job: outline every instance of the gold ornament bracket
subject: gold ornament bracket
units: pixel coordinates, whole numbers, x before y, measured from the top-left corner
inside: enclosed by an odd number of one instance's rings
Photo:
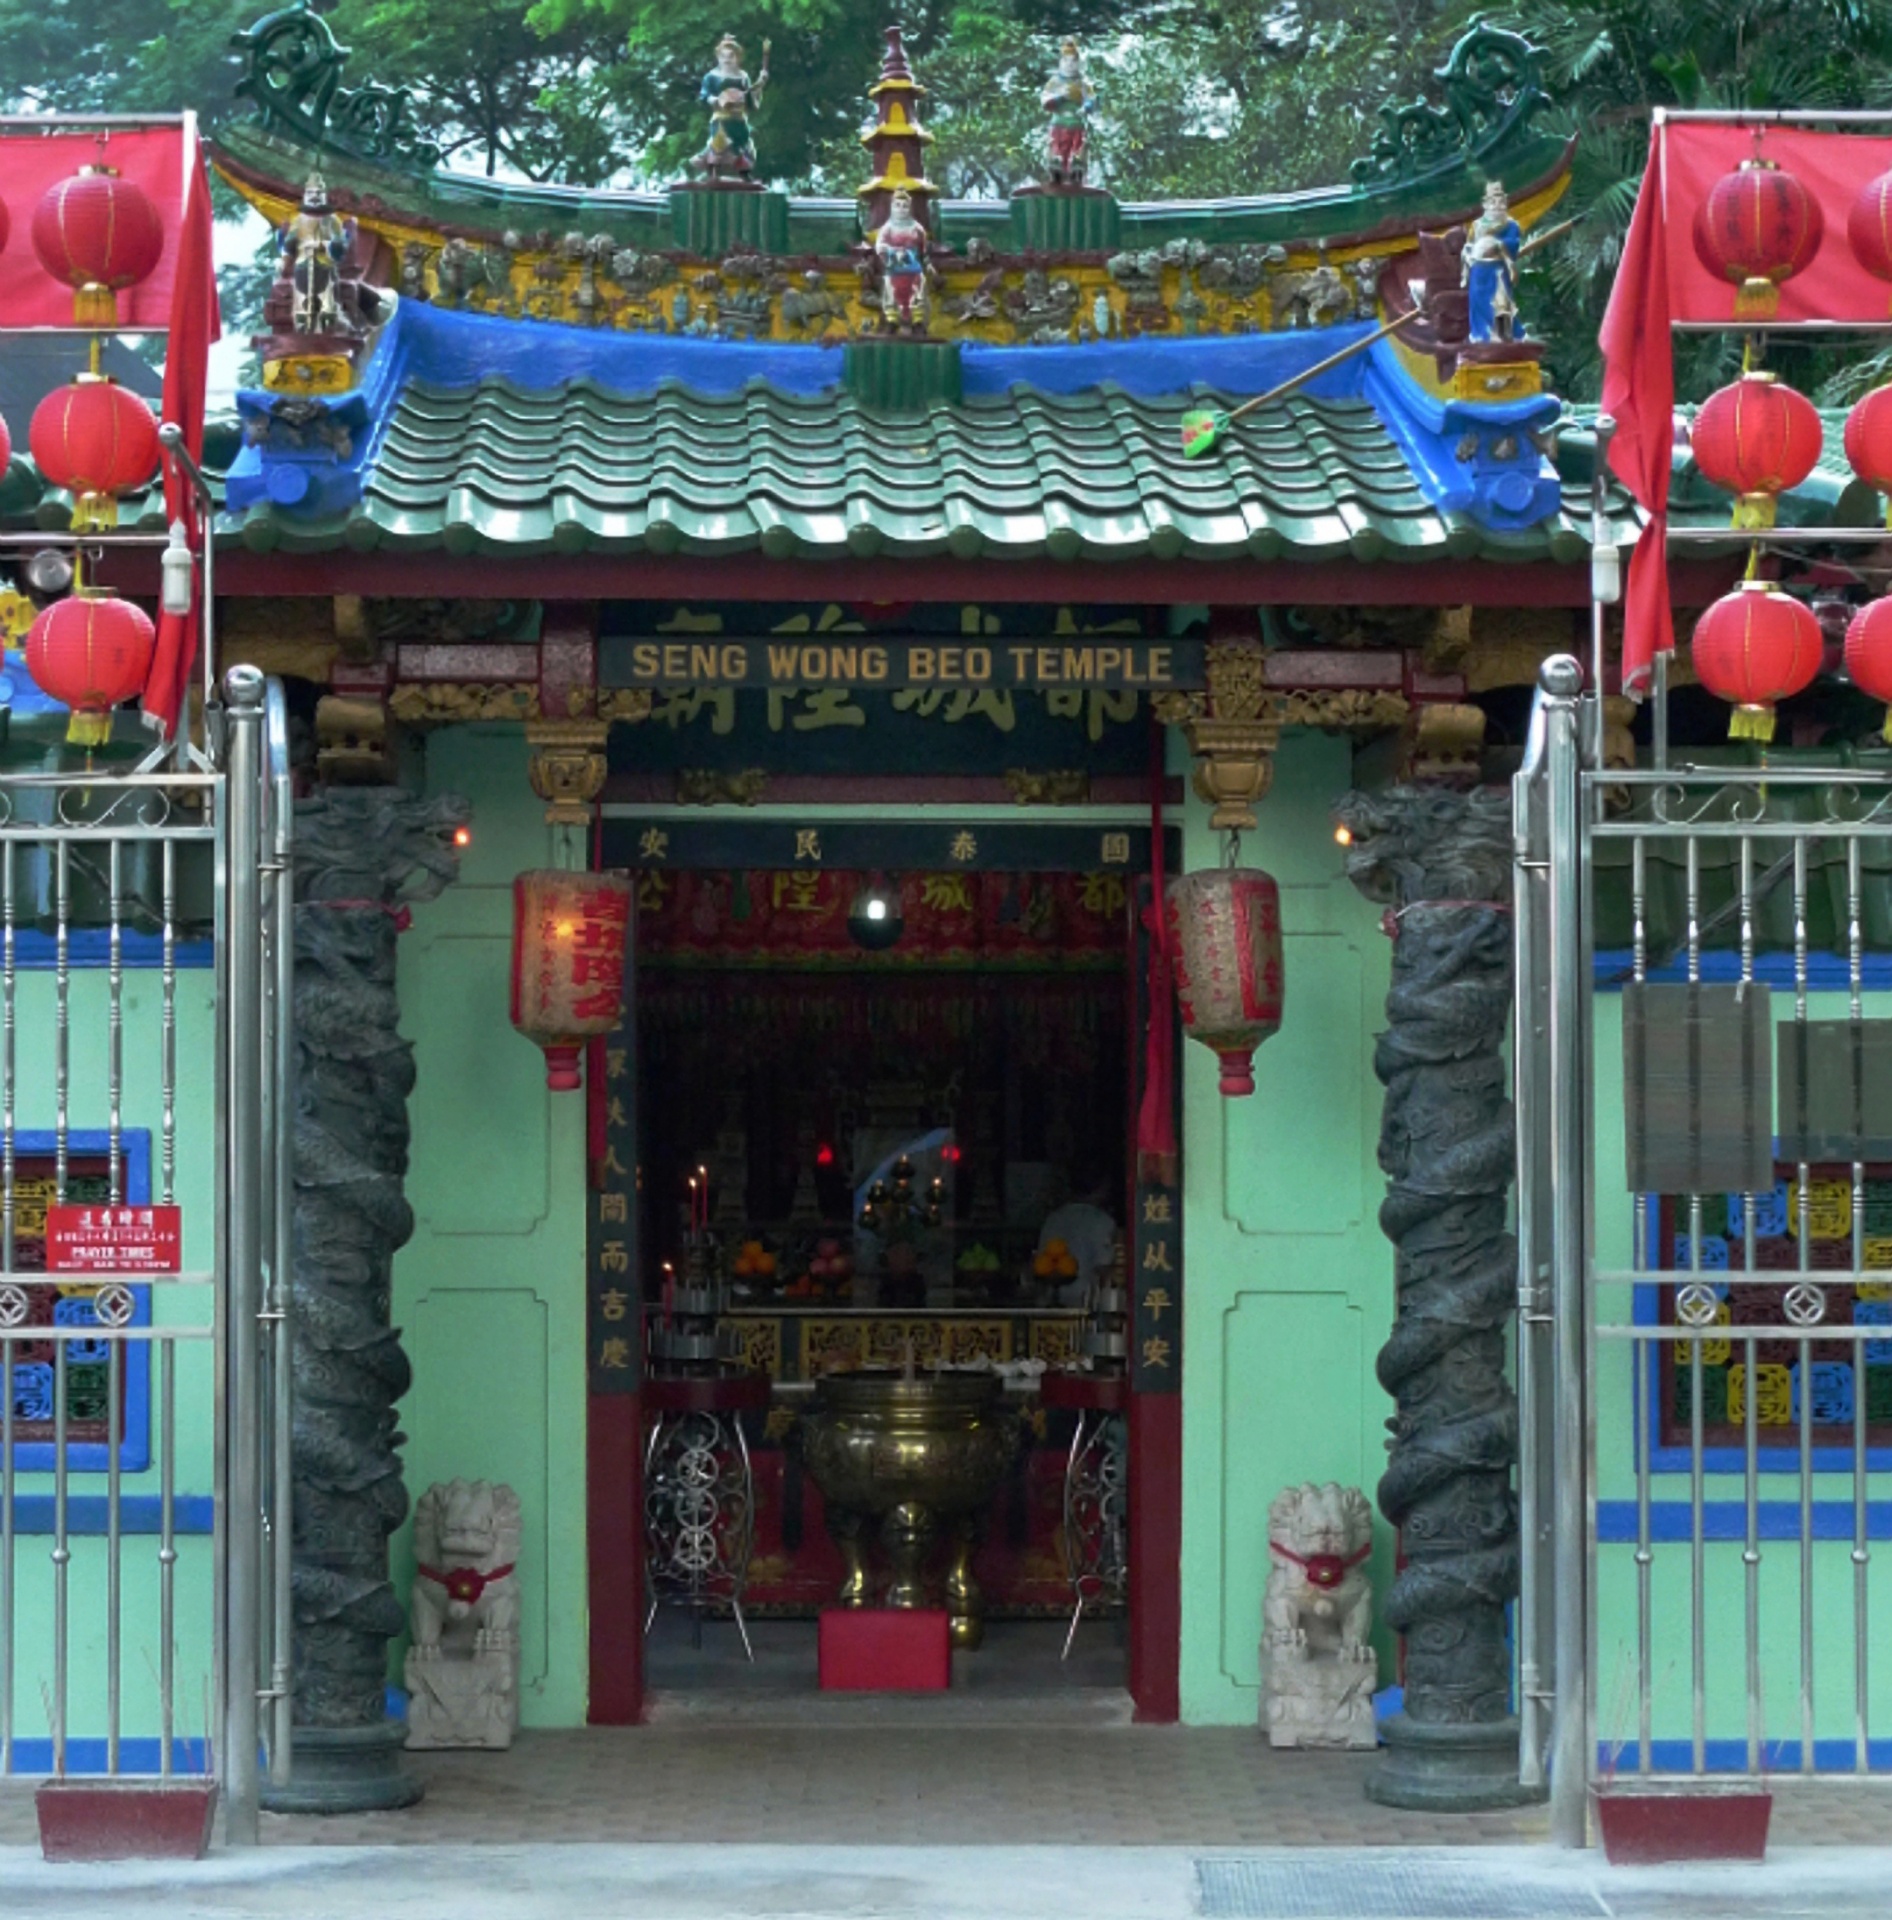
[[[602,791],[607,771],[605,746],[609,723],[596,720],[539,721],[527,721],[524,732],[531,751],[527,774],[534,792],[547,803],[546,823],[557,826],[581,826],[590,823],[593,805]]]

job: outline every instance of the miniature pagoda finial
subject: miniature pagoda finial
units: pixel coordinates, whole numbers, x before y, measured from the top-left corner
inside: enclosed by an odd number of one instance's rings
[[[1473,224],[1462,253],[1462,282],[1468,294],[1470,339],[1474,342],[1510,341],[1519,332],[1515,290],[1516,268],[1522,242],[1520,227],[1510,212],[1506,190],[1494,179],[1486,184],[1482,211]]]
[[[1066,37],[1061,44],[1059,62],[1042,89],[1041,106],[1049,118],[1047,183],[1054,187],[1082,187],[1086,178],[1088,122],[1095,104],[1095,92],[1085,74],[1080,48],[1075,38]]]
[[[692,164],[714,182],[740,182],[753,172],[755,160],[752,123],[768,81],[769,41],[763,41],[761,69],[752,83],[743,65],[743,48],[733,35],[725,34],[716,45],[714,66],[703,79],[699,98],[710,110],[710,129],[706,146]]]
[[[930,234],[932,230],[937,189],[925,176],[925,148],[934,137],[919,124],[918,103],[927,90],[915,80],[905,54],[899,27],[886,28],[886,48],[878,80],[868,91],[877,116],[864,127],[859,139],[869,153],[874,176],[860,189],[863,231],[871,244],[891,214],[895,193],[905,193],[912,218]]]

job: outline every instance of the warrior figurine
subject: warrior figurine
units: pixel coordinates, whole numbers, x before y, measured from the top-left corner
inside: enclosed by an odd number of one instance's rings
[[[888,216],[875,238],[874,250],[880,273],[882,315],[885,325],[923,332],[927,321],[926,268],[930,242],[925,227],[913,216],[911,196],[904,187],[893,191]]]
[[[713,179],[748,176],[754,169],[754,149],[751,122],[768,81],[768,42],[764,40],[762,66],[753,83],[743,68],[743,48],[733,36],[725,35],[716,46],[716,65],[704,76],[699,99],[710,108],[710,131],[705,149],[693,161],[696,168]]]
[[[351,249],[353,238],[350,225],[330,211],[325,181],[317,172],[307,177],[299,210],[283,230],[278,277],[292,288],[291,325],[295,333],[312,335],[348,331],[337,296],[341,268]]]
[[[1080,186],[1084,183],[1088,122],[1096,96],[1084,73],[1078,42],[1073,37],[1062,41],[1058,66],[1047,81],[1041,95],[1041,106],[1049,117],[1048,139],[1049,145],[1048,183],[1053,186]]]
[[[1476,343],[1513,340],[1517,335],[1516,265],[1521,245],[1521,230],[1509,210],[1505,188],[1493,180],[1486,185],[1482,211],[1472,227],[1463,250],[1461,278],[1468,295],[1470,339]]]

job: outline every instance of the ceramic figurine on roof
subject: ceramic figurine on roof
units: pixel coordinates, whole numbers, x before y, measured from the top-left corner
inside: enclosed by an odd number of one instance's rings
[[[340,271],[352,245],[350,227],[330,209],[326,184],[320,173],[310,173],[305,182],[299,210],[282,232],[279,275],[291,288],[290,328],[297,334],[317,334],[347,330],[336,295]]]
[[[1496,180],[1487,183],[1482,209],[1463,248],[1462,283],[1468,294],[1470,339],[1476,343],[1509,342],[1518,335],[1515,279],[1522,238],[1519,224],[1511,214],[1504,186]]]
[[[874,250],[879,270],[882,320],[887,328],[923,334],[929,314],[926,283],[930,236],[914,215],[911,196],[904,187],[894,191],[889,213],[875,237]]]
[[[752,83],[742,65],[743,49],[733,36],[727,34],[717,43],[714,66],[704,77],[699,97],[710,109],[710,130],[706,147],[692,165],[714,182],[744,180],[754,169],[755,156],[751,123],[767,84],[769,43],[764,40],[761,70]]]
[[[1081,186],[1085,183],[1089,118],[1094,108],[1095,92],[1085,74],[1078,41],[1068,37],[1062,42],[1058,64],[1041,93],[1041,106],[1049,117],[1047,183],[1053,187]]]

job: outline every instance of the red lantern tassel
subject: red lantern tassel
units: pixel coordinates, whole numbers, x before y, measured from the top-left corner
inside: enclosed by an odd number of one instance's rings
[[[1736,705],[1730,718],[1729,737],[1734,740],[1752,740],[1766,743],[1775,739],[1777,711],[1771,704],[1742,704]]]
[[[1736,294],[1733,312],[1736,319],[1764,319],[1774,317],[1778,312],[1780,300],[1780,286],[1770,278],[1752,276],[1743,280]]]

